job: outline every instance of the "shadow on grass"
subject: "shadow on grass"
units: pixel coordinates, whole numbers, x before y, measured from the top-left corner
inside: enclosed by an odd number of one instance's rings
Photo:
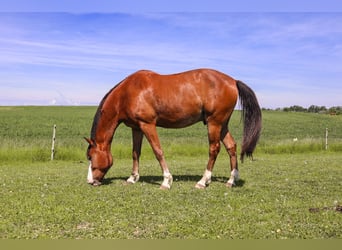
[[[190,182],[197,183],[202,177],[203,176],[197,175],[173,175],[173,182]],[[153,185],[161,185],[162,181],[163,181],[163,177],[161,175],[159,176],[140,176],[139,182],[142,182],[147,183]],[[113,183],[115,181],[120,181],[120,180],[125,183],[128,177],[129,176],[125,177],[113,177],[107,178],[102,181],[102,185],[109,185]],[[212,183],[215,182],[225,183],[229,180],[228,179],[227,177],[212,177]],[[234,187],[243,187],[245,183],[245,180],[241,179],[237,180]]]

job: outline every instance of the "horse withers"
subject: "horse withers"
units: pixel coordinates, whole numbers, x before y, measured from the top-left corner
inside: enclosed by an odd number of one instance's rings
[[[92,126],[90,138],[85,138],[88,143],[87,157],[90,162],[87,179],[88,183],[95,186],[100,185],[105,175],[113,163],[111,148],[113,136],[119,124],[123,123],[132,128],[133,150],[132,154],[133,160],[133,166],[131,176],[127,179],[127,183],[136,183],[139,179],[139,161],[143,136],[147,138],[161,167],[164,179],[160,187],[162,189],[170,189],[172,184],[172,177],[165,159],[157,133],[156,126],[167,128],[183,128],[202,121],[207,126],[209,146],[209,159],[203,177],[196,183],[196,188],[205,188],[210,182],[215,161],[220,150],[220,142],[222,142],[230,158],[231,175],[226,184],[229,187],[233,186],[238,178],[237,146],[228,128],[228,123],[239,97],[242,108],[242,116],[244,123],[242,144],[240,158],[242,162],[245,155],[251,156],[255,148],[260,135],[261,127],[261,111],[255,94],[252,89],[242,82],[234,79],[227,75],[212,69],[198,69],[171,75],[161,75],[151,71],[141,70],[127,77],[108,92],[102,100],[96,112]]]

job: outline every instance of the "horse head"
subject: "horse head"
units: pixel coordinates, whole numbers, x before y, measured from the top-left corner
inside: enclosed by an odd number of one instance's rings
[[[113,163],[113,159],[109,149],[104,149],[100,146],[95,143],[92,139],[85,138],[85,139],[89,144],[87,151],[87,157],[90,163],[89,166],[87,178],[87,182],[93,186],[97,186],[101,185],[103,179],[108,170],[109,170]]]

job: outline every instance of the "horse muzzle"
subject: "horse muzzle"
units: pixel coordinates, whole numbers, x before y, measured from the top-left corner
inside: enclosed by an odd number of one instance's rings
[[[91,166],[91,162],[88,169],[87,182],[87,183],[93,186],[99,186],[101,185],[101,181],[94,179],[93,176]]]

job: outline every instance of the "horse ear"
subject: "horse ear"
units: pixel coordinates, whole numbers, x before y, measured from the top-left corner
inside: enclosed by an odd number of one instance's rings
[[[84,138],[89,144],[89,145],[93,146],[94,144],[93,140],[85,137]]]

